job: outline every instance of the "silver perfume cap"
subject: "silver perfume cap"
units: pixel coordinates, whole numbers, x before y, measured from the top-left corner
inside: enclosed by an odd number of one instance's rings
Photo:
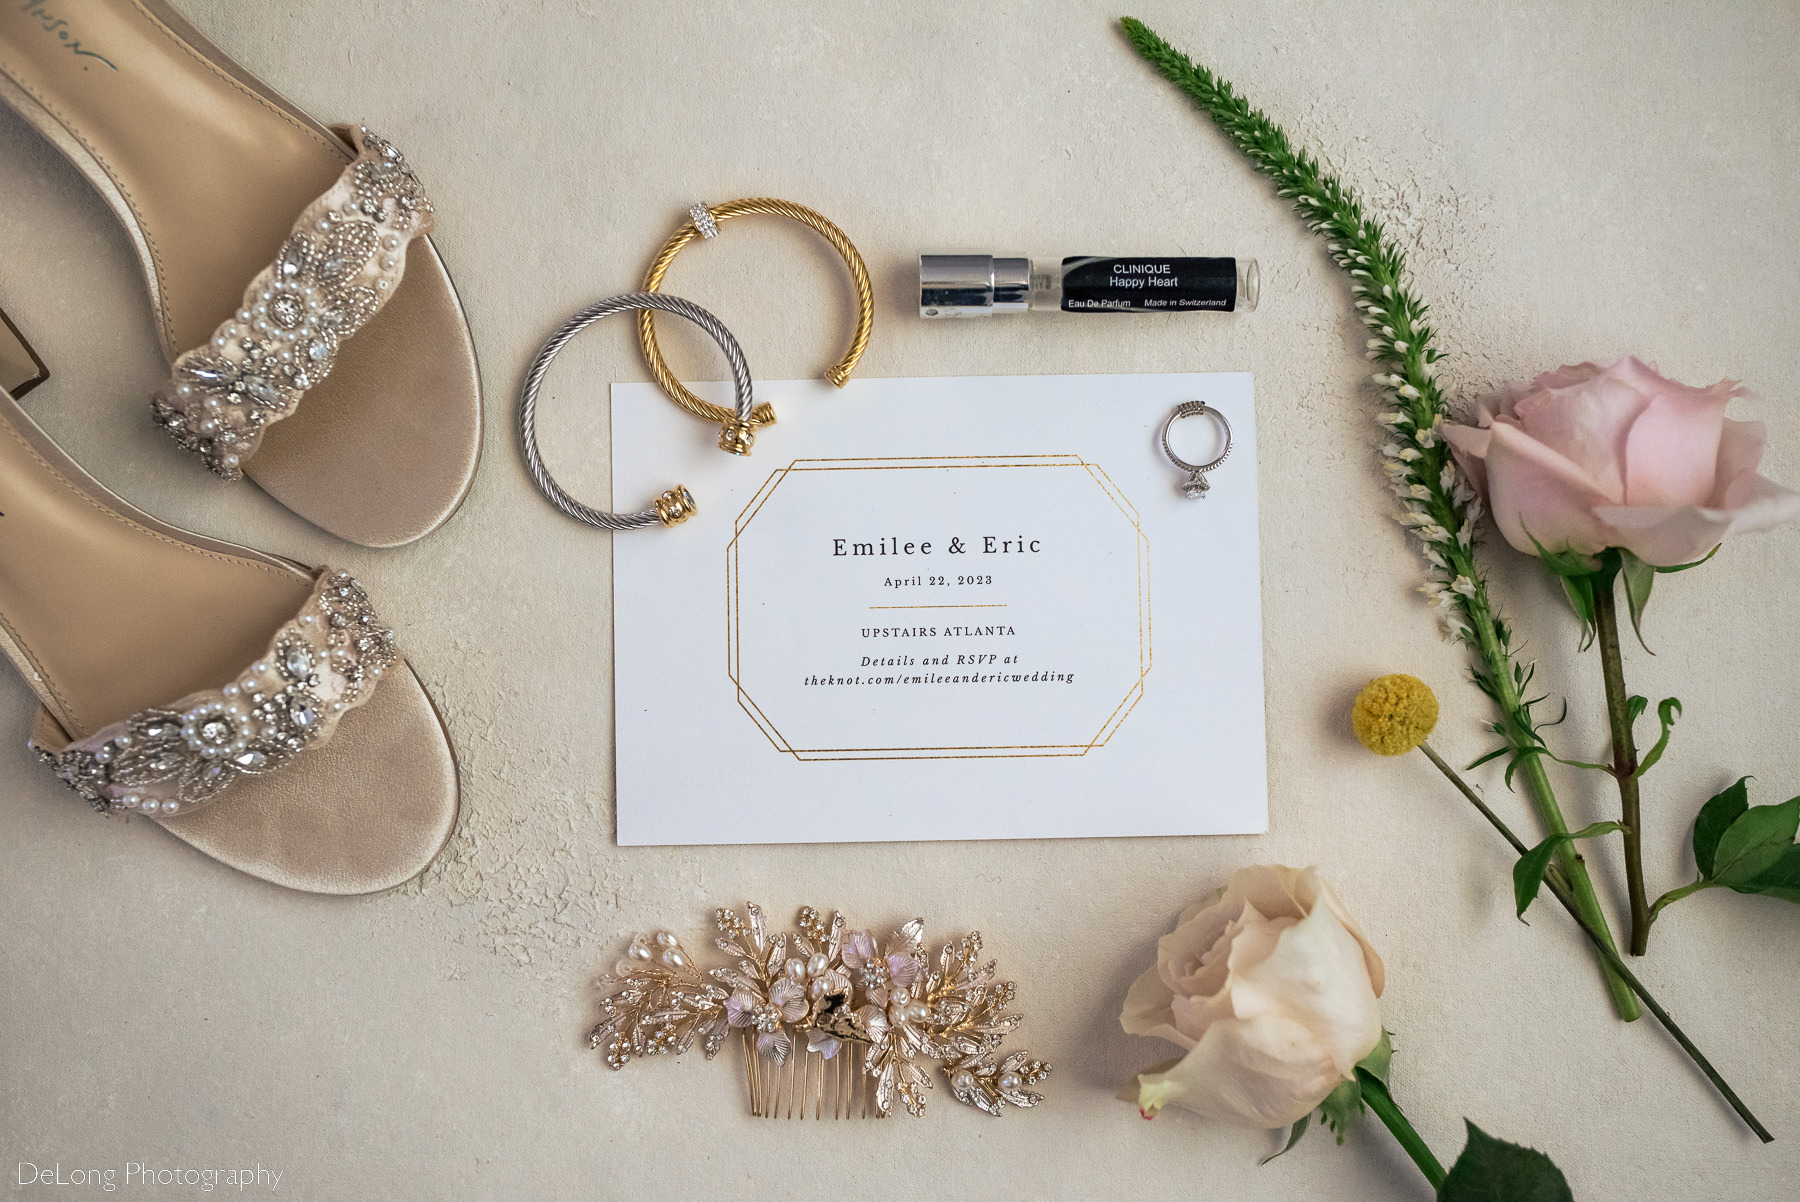
[[[972,254],[921,254],[919,264],[920,294],[920,315],[927,318],[988,316],[994,313],[1021,312],[1029,310],[1031,264],[1027,257]]]

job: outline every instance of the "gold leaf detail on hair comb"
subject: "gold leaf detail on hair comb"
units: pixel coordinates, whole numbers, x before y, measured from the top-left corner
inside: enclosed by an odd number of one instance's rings
[[[795,931],[772,935],[758,906],[749,903],[742,918],[729,908],[717,910],[715,946],[734,963],[701,972],[674,934],[638,935],[613,973],[601,978],[601,1018],[588,1040],[616,1070],[635,1057],[684,1052],[698,1040],[707,1059],[714,1057],[734,1030],[740,1034],[752,1115],[887,1117],[897,1101],[912,1115],[922,1115],[934,1060],[955,1099],[997,1117],[1007,1106],[1035,1107],[1043,1098],[1026,1088],[1047,1079],[1053,1066],[1019,1051],[998,1059],[1001,1043],[1023,1019],[1010,1011],[1017,987],[993,980],[995,962],[977,963],[982,937],[974,932],[930,955],[921,918],[906,923],[884,944],[870,930],[848,931],[841,913],[827,922],[810,906],[800,910]]]

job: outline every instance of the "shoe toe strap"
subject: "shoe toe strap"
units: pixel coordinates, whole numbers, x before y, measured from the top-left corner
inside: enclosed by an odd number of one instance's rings
[[[267,427],[294,413],[305,393],[330,375],[342,343],[364,326],[386,303],[402,281],[408,244],[431,229],[434,212],[415,173],[394,146],[362,126],[344,129],[357,155],[330,190],[303,210],[275,260],[251,281],[239,309],[216,329],[209,343],[178,355],[169,380],[151,399],[155,418],[183,448],[200,455],[212,471],[228,480],[242,477],[242,462],[255,452]]]
[[[133,811],[160,816],[183,814],[218,798],[238,779],[278,771],[299,754],[328,741],[344,714],[364,702],[398,658],[391,630],[381,625],[361,585],[347,573],[322,568],[312,593],[294,618],[280,626],[265,653],[229,684],[139,712],[75,742],[54,723],[39,723],[30,744],[62,780],[102,813]]]

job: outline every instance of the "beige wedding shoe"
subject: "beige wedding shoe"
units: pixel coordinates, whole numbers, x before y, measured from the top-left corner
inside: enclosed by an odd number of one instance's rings
[[[179,443],[228,479],[244,474],[299,515],[348,541],[392,547],[415,540],[447,521],[470,489],[480,450],[481,408],[473,348],[458,297],[429,237],[433,214],[416,177],[394,147],[362,127],[328,131],[239,67],[160,0],[14,0],[0,4],[0,95],[81,170],[122,220],[140,257],[172,375],[153,400],[154,413]]]
[[[451,835],[458,809],[458,776],[452,748],[429,697],[393,647],[361,587],[345,573],[314,569],[164,525],[109,492],[79,469],[0,388],[0,647],[42,701],[30,744],[66,784],[103,814],[140,814],[206,854],[254,876],[295,889],[332,894],[367,894],[403,883],[427,867]],[[0,364],[25,361],[0,323]]]

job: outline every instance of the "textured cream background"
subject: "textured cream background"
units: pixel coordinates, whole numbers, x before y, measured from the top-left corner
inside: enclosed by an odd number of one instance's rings
[[[1582,1199],[1791,1198],[1800,1159],[1795,990],[1800,914],[1780,903],[1707,893],[1664,919],[1642,972],[1782,1139],[1760,1148],[1652,1025],[1613,1022],[1575,932],[1546,909],[1529,929],[1512,920],[1499,845],[1420,759],[1377,762],[1344,735],[1343,707],[1369,675],[1409,669],[1439,686],[1444,752],[1465,761],[1488,746],[1462,654],[1437,639],[1376,469],[1360,328],[1323,252],[1219,136],[1126,50],[1104,4],[243,3],[191,0],[191,16],[252,69],[324,120],[365,118],[408,149],[441,206],[440,241],[471,314],[489,394],[488,458],[467,508],[433,539],[397,552],[362,552],[316,532],[251,488],[226,489],[169,451],[142,402],[162,368],[128,242],[84,182],[12,115],[0,111],[0,297],[57,373],[27,406],[78,459],[135,503],[197,529],[356,571],[377,590],[450,722],[466,773],[465,823],[445,859],[415,887],[356,902],[298,896],[237,876],[142,823],[100,823],[23,754],[31,694],[9,673],[0,693],[0,1160],[11,1193],[17,1160],[76,1167],[264,1164],[298,1198],[801,1196],[1426,1198],[1421,1180],[1378,1125],[1257,1169],[1270,1138],[1170,1116],[1144,1125],[1112,1090],[1167,1049],[1118,1032],[1118,1001],[1176,911],[1247,861],[1319,863],[1387,957],[1396,1092],[1446,1161],[1461,1144],[1461,1116],[1554,1153]],[[629,288],[691,199],[763,194],[814,204],[855,237],[878,280],[882,307],[864,375],[1243,370],[1258,374],[1271,833],[1253,838],[622,851],[612,846],[608,540],[555,514],[529,490],[511,436],[513,392],[536,341],[580,303]],[[1361,188],[1404,240],[1451,357],[1444,375],[1462,394],[1565,362],[1639,351],[1688,381],[1740,376],[1763,396],[1738,408],[1771,423],[1770,475],[1800,483],[1796,329],[1800,16],[1779,5],[1153,2],[1138,15],[1222,71]],[[590,982],[635,930],[669,925],[698,945],[712,907],[749,897],[782,915],[807,902],[883,927],[919,913],[946,936],[978,925],[1022,989],[1025,1045],[1057,1062],[1047,1108],[996,1122],[939,1101],[925,1121],[838,1127],[750,1123],[734,1067],[661,1061],[611,1075],[581,1044],[593,1016]],[[1711,790],[1748,771],[1766,801],[1800,788],[1794,695],[1800,528],[1734,542],[1704,571],[1660,584],[1647,631],[1658,656],[1627,652],[1634,690],[1688,703],[1672,752],[1649,780],[1648,871],[1659,888],[1687,879],[1686,819]],[[908,312],[912,255],[941,243],[1048,253],[1131,250],[1258,255],[1269,283],[1253,317],[922,324]],[[673,269],[669,287],[721,312],[766,378],[808,376],[835,355],[849,327],[840,267],[802,232],[748,223]],[[645,376],[622,320],[571,349],[543,418],[556,466],[579,489],[605,496],[605,384]],[[1567,751],[1600,751],[1598,670],[1543,581],[1501,546],[1490,555],[1496,589],[1546,662],[1540,682],[1571,699]],[[689,378],[719,374],[706,346],[669,329],[671,351]],[[1609,815],[1604,780],[1564,786],[1578,820]],[[1490,773],[1499,808],[1526,820]]]

